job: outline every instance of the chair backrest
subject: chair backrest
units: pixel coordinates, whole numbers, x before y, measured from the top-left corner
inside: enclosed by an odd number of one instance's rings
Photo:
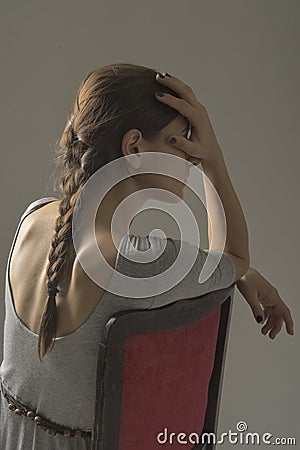
[[[99,348],[94,419],[92,438],[92,450],[182,450],[183,446],[188,450],[201,448],[201,433],[214,433],[217,438],[217,427],[225,358],[235,283],[228,288],[215,291],[198,297],[176,301],[170,304],[157,308],[145,310],[126,310],[115,314],[107,321]],[[204,449],[215,450],[214,436],[209,437],[210,442]]]

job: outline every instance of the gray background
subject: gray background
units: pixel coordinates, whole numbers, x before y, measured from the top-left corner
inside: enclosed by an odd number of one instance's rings
[[[262,335],[249,307],[237,289],[235,299],[229,339],[219,423],[219,433],[234,430],[239,420],[246,420],[249,432],[269,432],[276,436],[297,436],[299,423],[299,343],[297,325],[299,312],[298,279],[299,227],[299,54],[299,2],[267,0],[187,1],[114,1],[60,2],[56,0],[48,2],[29,1],[2,5],[1,34],[1,159],[1,326],[4,319],[4,282],[7,255],[20,215],[31,201],[52,194],[49,182],[53,167],[51,161],[55,145],[66,123],[66,115],[80,82],[89,70],[115,62],[127,62],[149,66],[175,75],[192,86],[198,97],[208,109],[216,133],[223,150],[228,170],[246,216],[250,237],[251,265],[260,271],[277,289],[292,311],[295,324],[295,337],[287,335],[284,327],[274,341]],[[200,207],[195,213],[204,231],[205,225]],[[217,447],[230,450],[232,446],[228,442]],[[275,448],[288,448],[282,444]],[[244,445],[233,445],[242,449]]]

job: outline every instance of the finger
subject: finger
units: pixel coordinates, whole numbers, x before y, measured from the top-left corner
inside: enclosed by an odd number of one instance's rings
[[[286,326],[286,330],[288,334],[293,335],[294,333],[294,325],[290,310],[285,303],[281,297],[277,289],[276,288],[275,296],[278,303],[280,307],[280,313],[282,316]]]
[[[248,286],[247,291],[243,290],[243,295],[252,311],[253,314],[256,321],[256,322],[261,324],[265,321],[266,317],[265,311],[259,302],[258,298],[257,291],[254,286]]]
[[[265,317],[263,308],[261,306],[258,302],[259,301],[256,301],[252,303],[248,303],[251,309],[253,314],[256,321],[257,322],[261,324],[265,321]]]
[[[272,312],[273,308],[271,307],[264,307],[264,314],[265,320],[266,322],[269,318]]]
[[[269,337],[272,339],[274,339],[276,336],[281,330],[283,323],[283,319],[281,318],[277,320],[274,326],[269,334]]]
[[[181,98],[185,99],[186,100],[191,104],[195,106],[199,103],[199,102],[196,96],[191,87],[178,78],[173,76],[167,76],[161,77],[159,73],[157,74],[156,75],[156,80],[163,84],[167,86],[171,89],[179,94]]]
[[[193,156],[199,160],[200,162],[202,158],[199,158],[199,149],[201,148],[201,144],[198,143],[197,148],[196,150],[195,145],[192,141],[191,141],[180,135],[175,135],[173,134],[168,140],[168,141],[172,146],[177,148],[181,150],[189,155]]]
[[[286,307],[283,312],[283,317],[286,327],[286,331],[291,335],[295,334],[294,333],[294,325],[292,317],[289,309]]]
[[[274,316],[270,315],[265,325],[262,327],[261,332],[262,334],[266,335],[268,332],[269,331],[273,328],[274,324]]]
[[[156,90],[155,96],[159,101],[173,108],[179,112],[188,119],[192,126],[192,127],[196,127],[202,119],[201,114],[204,110],[202,111],[200,107],[196,107],[184,99],[182,98],[178,98],[171,94],[165,92],[157,91],[164,95],[159,95]]]

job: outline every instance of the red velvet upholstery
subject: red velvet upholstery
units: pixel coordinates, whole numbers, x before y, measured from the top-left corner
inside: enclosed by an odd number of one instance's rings
[[[179,433],[184,433],[188,436],[181,435],[179,439],[188,441],[189,433],[201,434],[203,428],[206,410],[209,383],[213,368],[217,341],[221,307],[219,307],[207,316],[193,324],[171,330],[133,335],[126,338],[124,349],[124,360],[122,386],[121,419],[120,430],[120,450],[174,450],[191,449],[193,444],[183,444],[178,442],[177,437]],[[161,443],[166,438],[167,442],[163,445],[157,441],[157,434],[161,433]],[[174,437],[170,436],[171,432],[176,433]]]

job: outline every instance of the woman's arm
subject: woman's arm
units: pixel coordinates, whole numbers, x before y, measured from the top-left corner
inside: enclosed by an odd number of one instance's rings
[[[225,213],[227,230],[226,235],[225,250],[223,246],[224,240],[223,219],[220,215],[219,206],[215,193],[210,185],[204,181],[208,213],[212,219],[214,235],[210,244],[210,249],[227,253],[234,265],[236,274],[234,282],[245,274],[249,266],[248,233],[245,218],[227,171],[223,156],[207,111],[203,104],[199,102],[192,88],[177,78],[169,76],[161,78],[157,75],[157,80],[179,94],[179,98],[167,93],[158,93],[157,100],[170,106],[187,118],[191,125],[191,136],[189,140],[180,135],[170,136],[169,143],[182,150],[188,155],[200,159],[204,173],[209,178],[221,200]]]
[[[204,174],[208,177],[216,190],[224,209],[226,220],[226,238],[224,250],[233,261],[236,268],[236,273],[235,282],[248,271],[250,261],[248,232],[245,218],[239,201],[228,174],[224,158],[221,149],[218,156],[215,155],[213,161],[207,160],[201,162]],[[222,242],[218,241],[218,237],[222,237],[222,232],[218,228],[218,224],[222,224],[222,218],[216,203],[215,194],[206,178],[204,176],[203,179],[206,195],[206,200],[208,216],[208,235],[209,247],[214,250],[219,250],[222,246]],[[211,231],[211,216],[214,226],[215,242],[212,238]]]

